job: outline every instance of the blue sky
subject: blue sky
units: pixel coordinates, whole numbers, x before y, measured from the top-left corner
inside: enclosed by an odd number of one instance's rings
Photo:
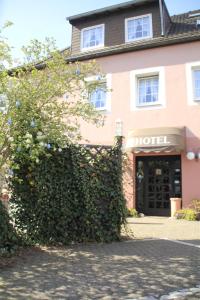
[[[13,53],[15,57],[20,57],[20,49],[22,45],[26,45],[30,40],[36,38],[43,41],[45,37],[54,37],[57,43],[57,46],[61,49],[70,45],[71,35],[71,28],[69,24],[66,20],[66,17],[76,14],[92,10],[119,3],[127,2],[127,0],[103,0],[99,1],[95,0],[71,0],[73,1],[65,0],[0,0],[0,22],[1,26],[6,20],[12,21],[15,25],[8,29],[7,29],[5,33],[14,49]],[[191,10],[200,9],[200,0],[166,0],[167,7],[171,15],[180,13]]]

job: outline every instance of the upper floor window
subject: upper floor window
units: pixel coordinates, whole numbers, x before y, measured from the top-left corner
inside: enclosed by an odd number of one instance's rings
[[[93,85],[98,79],[99,84],[98,85],[94,90],[92,87],[92,91],[87,94],[87,98],[90,103],[94,106],[96,110],[110,112],[111,110],[111,74],[108,74],[99,78],[99,76],[93,76],[85,78],[85,79],[89,84]]]
[[[158,109],[166,107],[165,92],[165,76],[164,67],[156,67],[154,68],[140,69],[132,71],[131,72],[131,110],[154,109]]]
[[[195,61],[197,62],[187,63],[186,66],[186,72],[187,86],[188,104],[191,105],[200,105],[200,61]]]
[[[194,69],[193,72],[193,82],[194,96],[194,100],[196,100],[200,101],[200,68],[198,69]]]
[[[106,83],[102,83],[101,86],[97,87],[90,95],[90,103],[98,110],[105,110],[106,108]]]
[[[153,34],[152,33],[152,16],[151,14],[147,14],[149,15],[145,15],[131,18],[125,20],[125,36],[126,42],[129,42],[142,39],[151,38]]]
[[[81,34],[81,50],[84,51],[91,49],[103,47],[104,45],[104,24],[99,25],[82,29]]]
[[[138,79],[138,89],[137,102],[138,106],[143,106],[151,104],[155,104],[158,103],[159,89],[159,77],[157,76],[151,76],[153,77],[139,78]]]

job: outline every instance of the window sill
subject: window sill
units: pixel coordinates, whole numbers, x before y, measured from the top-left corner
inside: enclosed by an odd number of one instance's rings
[[[162,103],[160,102],[151,102],[153,103],[143,104],[136,104],[136,108],[153,107],[152,106],[154,107],[155,106],[162,106]]]
[[[158,103],[154,104],[142,105],[137,105],[131,110],[134,111],[138,111],[149,110],[164,109],[165,107],[163,103]]]
[[[100,46],[91,47],[85,48],[81,48],[81,52],[89,52],[94,50],[103,49],[104,47],[104,45],[100,45]]]
[[[130,40],[126,40],[125,42],[126,44],[135,42],[140,41],[148,40],[153,39],[153,36],[147,36],[149,37],[144,37]]]
[[[94,107],[95,110],[100,112],[104,112],[107,111],[107,108],[96,108]]]

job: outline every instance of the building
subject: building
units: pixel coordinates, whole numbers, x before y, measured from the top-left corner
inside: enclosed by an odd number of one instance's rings
[[[170,215],[170,198],[175,197],[182,198],[182,207],[188,207],[193,199],[200,199],[200,57],[200,10],[185,13],[180,15],[170,16],[166,6],[163,0],[133,0],[125,3],[104,8],[67,18],[72,26],[72,40],[70,61],[86,61],[95,58],[106,74],[106,79],[102,82],[102,86],[106,84],[110,92],[105,93],[104,88],[100,88],[90,95],[90,100],[99,111],[106,116],[105,127],[99,128],[86,124],[82,124],[82,133],[91,143],[106,144],[112,144],[117,120],[120,127],[123,123],[124,146],[129,152],[129,169],[127,173],[128,182],[126,186],[126,194],[128,206],[135,207],[141,212],[151,215]]]

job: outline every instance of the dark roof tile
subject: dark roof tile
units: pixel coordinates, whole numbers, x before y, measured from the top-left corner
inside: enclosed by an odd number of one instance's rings
[[[198,10],[192,11],[185,13],[177,15],[172,16],[171,18],[172,22],[170,30],[168,31],[168,35],[173,35],[182,34],[190,32],[199,32],[200,30],[200,26],[197,27],[197,22],[198,18],[200,21],[200,9]],[[193,15],[194,15],[194,17],[190,17]],[[199,17],[198,15],[199,13]]]

